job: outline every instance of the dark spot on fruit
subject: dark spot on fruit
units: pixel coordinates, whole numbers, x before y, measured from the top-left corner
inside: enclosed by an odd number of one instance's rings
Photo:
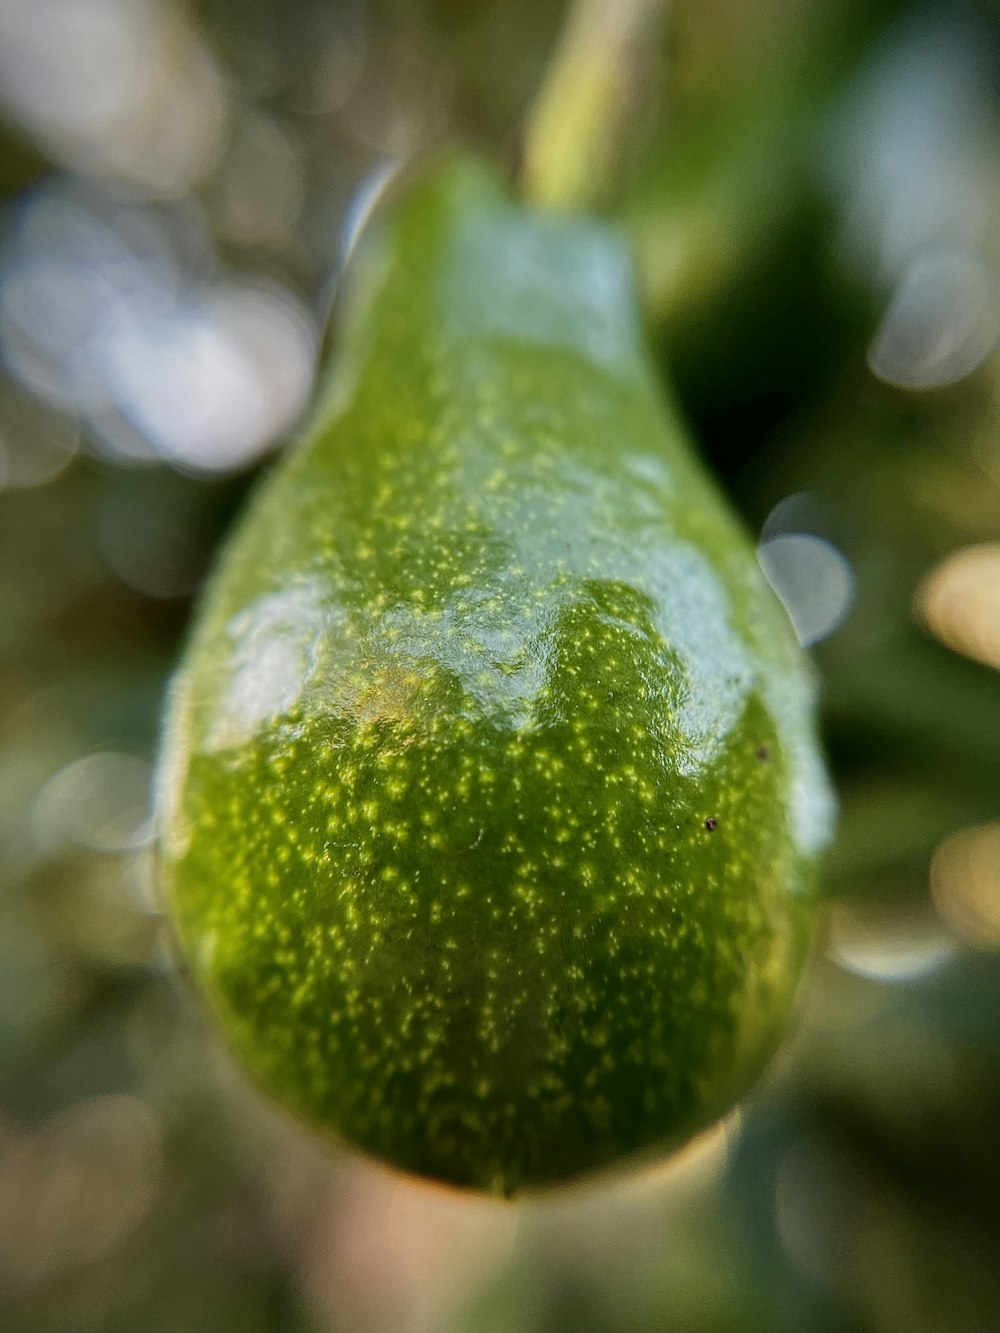
[[[718,825],[718,820],[714,817],[710,817],[705,820],[705,827],[709,832],[715,831]]]
[[[760,745],[756,751],[756,756],[759,761],[766,762],[770,759],[770,753],[768,747],[764,745]]]

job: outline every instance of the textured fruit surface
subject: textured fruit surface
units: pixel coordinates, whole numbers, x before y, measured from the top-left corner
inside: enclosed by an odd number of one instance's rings
[[[832,805],[813,737],[812,687],[785,614],[762,579],[750,545],[703,474],[646,360],[626,253],[601,225],[539,216],[513,204],[476,168],[454,163],[408,191],[382,221],[356,263],[333,373],[306,440],[262,486],[211,580],[173,697],[160,773],[163,873],[183,949],[232,1044],[258,1083],[302,1118],[402,1168],[446,1181],[508,1194],[574,1176],[644,1151],[668,1151],[721,1113],[746,1089],[780,1040],[809,938],[816,858],[828,835]]]

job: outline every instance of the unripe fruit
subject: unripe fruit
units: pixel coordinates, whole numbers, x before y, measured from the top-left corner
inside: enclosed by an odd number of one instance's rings
[[[537,215],[508,201],[489,177],[466,164],[451,164],[405,194],[362,248],[332,374],[307,439],[264,483],[218,565],[174,689],[160,774],[163,872],[184,952],[234,1048],[259,1084],[305,1120],[411,1172],[508,1195],[681,1143],[740,1097],[779,1043],[808,943],[816,858],[828,835],[832,803],[814,739],[812,685],[786,616],[762,577],[751,546],[703,473],[646,357],[627,258],[617,238],[600,224]]]

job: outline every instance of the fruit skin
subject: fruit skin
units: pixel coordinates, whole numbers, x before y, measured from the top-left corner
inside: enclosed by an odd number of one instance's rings
[[[669,1151],[719,1115],[749,1086],[780,1040],[808,943],[817,857],[828,837],[833,805],[813,736],[813,687],[785,614],[761,576],[750,545],[700,469],[646,359],[627,258],[617,238],[597,223],[536,215],[509,202],[484,171],[460,161],[440,168],[396,203],[357,260],[332,377],[307,438],[261,486],[211,580],[172,698],[159,776],[162,870],[183,951],[238,1055],[260,1085],[306,1121],[412,1173],[508,1195],[572,1177],[640,1153]]]

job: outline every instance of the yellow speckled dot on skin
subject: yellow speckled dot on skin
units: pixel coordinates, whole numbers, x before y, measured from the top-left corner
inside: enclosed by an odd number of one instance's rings
[[[308,1122],[408,1171],[506,1195],[566,1179],[641,1153],[670,1150],[720,1114],[747,1088],[780,1039],[808,942],[816,858],[828,836],[832,802],[814,742],[812,686],[786,618],[759,572],[751,548],[701,471],[644,355],[628,262],[615,236],[593,223],[537,216],[510,203],[478,169],[458,162],[410,190],[383,221],[358,262],[332,381],[307,439],[262,486],[213,577],[173,693],[160,772],[163,875],[183,948],[231,1043],[260,1085]]]

